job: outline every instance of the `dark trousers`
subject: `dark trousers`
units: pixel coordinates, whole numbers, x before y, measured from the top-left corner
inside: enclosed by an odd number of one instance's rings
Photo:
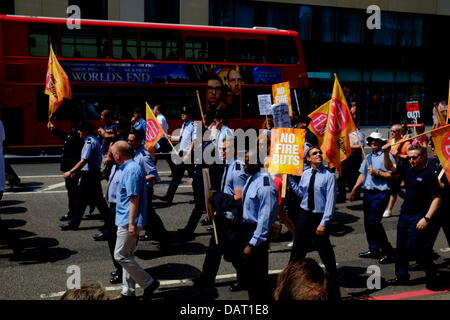
[[[80,225],[83,216],[88,204],[94,204],[98,209],[105,220],[108,215],[108,206],[105,199],[103,195],[101,183],[101,175],[100,170],[95,170],[91,171],[82,171],[79,184],[79,198],[77,208],[74,215],[70,219],[70,224],[71,224],[77,227]]]
[[[240,244],[235,253],[236,257],[234,261],[240,271],[240,278],[247,287],[248,291],[249,300],[254,301],[266,301],[271,300],[271,295],[270,282],[268,272],[268,243],[264,242],[253,248],[251,255],[244,255],[243,253],[245,248],[251,239],[256,228],[256,225],[249,225],[243,224],[239,232]]]
[[[310,248],[314,246],[317,250],[329,274],[336,277],[337,272],[335,255],[329,237],[328,232],[323,236],[316,235],[316,230],[322,220],[323,214],[310,212],[300,209],[300,213],[296,221],[296,226],[293,247],[291,254],[290,261],[294,261],[304,259]]]
[[[388,254],[392,251],[392,247],[388,240],[386,233],[381,221],[385,209],[389,201],[390,191],[374,191],[366,190],[364,193],[363,203],[364,219],[364,225],[370,252],[379,253],[380,249],[384,253]]]
[[[431,234],[432,238],[433,247],[438,235],[441,228],[444,232],[448,244],[450,247],[450,208],[446,202],[445,204],[445,198],[438,211],[435,215],[432,220],[432,236]]]
[[[205,210],[204,189],[202,169],[202,165],[195,165],[192,176],[193,180],[192,188],[193,186],[193,194],[195,205],[188,220],[188,222],[184,228],[184,232],[193,234],[195,230],[201,218],[201,217]]]
[[[167,191],[166,196],[168,200],[172,201],[175,195],[177,189],[181,181],[184,176],[185,171],[187,170],[190,177],[193,175],[193,165],[191,164],[186,164],[182,163],[180,164],[175,166],[174,171],[172,175],[172,179],[169,186]]]
[[[116,204],[114,203],[110,203],[108,213],[108,215],[106,219],[106,228],[108,236],[107,241],[110,254],[114,266],[119,273],[122,274],[122,266],[115,260],[114,255],[114,251],[116,243],[117,235],[117,227],[115,223],[116,211]]]
[[[153,208],[152,205],[153,187],[147,187],[147,200],[148,198],[147,207],[147,224],[144,228],[145,232],[151,234],[153,238],[163,243],[168,243],[170,236],[161,219]]]
[[[202,276],[206,281],[210,282],[214,282],[218,272],[220,265],[222,257],[227,249],[231,250],[233,249],[228,247],[233,245],[228,241],[230,240],[229,235],[233,226],[231,221],[222,215],[217,215],[214,220],[216,226],[218,242],[216,244],[214,232],[211,236],[208,249],[207,249],[204,261],[202,271]],[[232,263],[235,268],[237,273],[237,277],[238,281],[241,281],[241,274],[239,264],[232,260]]]
[[[79,189],[78,182],[79,184],[80,175],[76,174],[73,178],[69,178],[65,179],[65,186],[67,191],[68,203],[68,210],[69,208],[68,215],[69,217],[74,213],[76,212],[78,199],[79,197]]]
[[[416,259],[417,263],[424,267],[427,277],[435,276],[436,272],[436,267],[433,262],[432,257],[433,235],[433,228],[430,224],[425,230],[419,231],[416,228],[418,221],[423,218],[424,214],[414,215],[401,214],[398,221],[397,230],[397,256],[395,266],[395,272],[397,277],[401,278],[405,278],[409,277],[408,269],[410,259]]]

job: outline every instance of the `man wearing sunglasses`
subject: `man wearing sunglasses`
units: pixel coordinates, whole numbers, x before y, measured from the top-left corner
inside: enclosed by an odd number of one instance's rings
[[[432,168],[428,163],[427,154],[427,150],[419,145],[412,145],[408,147],[407,158],[409,163],[405,166],[402,162],[395,166],[388,155],[390,147],[389,145],[384,148],[384,161],[387,168],[400,175],[401,179],[405,180],[405,198],[401,208],[400,215],[397,227],[397,257],[395,267],[396,278],[388,281],[388,285],[406,285],[409,281],[409,275],[408,271],[409,263],[409,256],[414,255],[418,264],[422,266],[425,270],[427,279],[426,286],[429,289],[434,289],[439,286],[439,280],[436,267],[432,261],[433,229],[431,225],[435,222],[432,219],[439,208],[441,203],[441,197],[438,182]]]
[[[300,203],[300,213],[297,218],[295,229],[294,241],[290,261],[300,260],[304,258],[313,243],[316,247],[323,262],[327,270],[334,279],[337,275],[336,262],[334,251],[330,242],[327,227],[329,221],[334,212],[335,208],[337,190],[336,179],[335,175],[328,170],[323,164],[323,154],[318,146],[313,146],[307,152],[306,158],[310,163],[311,167],[303,172],[299,184],[291,177],[289,177],[289,184],[293,192],[302,199]]]
[[[392,249],[381,221],[385,209],[389,201],[392,173],[384,166],[384,158],[382,148],[386,141],[379,132],[372,132],[367,139],[367,143],[371,147],[372,151],[363,162],[359,170],[360,174],[354,186],[350,195],[350,201],[353,201],[360,187],[364,189],[363,205],[364,217],[364,224],[369,250],[358,255],[362,258],[376,258],[380,264],[392,263]],[[390,154],[390,159],[395,162],[394,157]]]

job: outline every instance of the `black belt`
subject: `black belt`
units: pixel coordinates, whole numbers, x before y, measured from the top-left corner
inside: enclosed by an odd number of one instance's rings
[[[364,192],[366,192],[370,194],[375,194],[383,192],[387,192],[390,190],[382,190],[374,189],[368,190],[370,189],[364,189]]]
[[[325,213],[314,213],[316,212],[306,210],[302,208],[300,208],[300,214],[309,215],[322,215]]]

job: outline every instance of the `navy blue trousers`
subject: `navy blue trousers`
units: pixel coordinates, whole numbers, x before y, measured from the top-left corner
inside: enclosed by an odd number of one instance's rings
[[[385,209],[389,201],[390,191],[374,191],[366,190],[364,193],[363,203],[364,219],[364,225],[370,252],[379,253],[380,249],[384,253],[389,253],[392,249],[392,247],[388,240],[387,236],[381,221]]]

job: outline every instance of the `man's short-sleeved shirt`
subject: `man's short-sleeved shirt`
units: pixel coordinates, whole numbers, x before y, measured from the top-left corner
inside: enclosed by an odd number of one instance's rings
[[[100,144],[97,138],[94,135],[90,134],[85,138],[83,147],[81,153],[81,158],[87,161],[86,165],[80,171],[90,171],[100,169],[102,157],[100,149]]]
[[[413,169],[409,163],[405,165],[402,161],[397,166],[397,172],[405,182],[405,197],[401,209],[401,214],[412,215],[420,214],[425,215],[428,211],[431,203],[434,197],[440,196],[441,193],[439,187],[438,181],[431,163],[428,163],[426,167],[422,170],[417,171]]]
[[[385,172],[391,172],[387,170],[384,164],[384,151],[380,150],[375,153],[371,153],[366,156],[367,161],[365,160],[362,162],[359,171],[361,174],[365,175],[365,177],[362,188],[366,190],[371,190],[386,191],[391,189],[391,181],[387,179],[382,178],[378,176],[370,175],[368,172],[368,165],[374,169]],[[392,163],[395,163],[395,160],[391,153],[389,157]]]
[[[139,207],[138,209],[135,223],[137,227],[142,227],[146,225],[147,219],[147,193],[144,173],[139,164],[138,164],[133,160],[129,160],[117,168],[120,170],[121,178],[118,184],[116,192],[116,225],[120,227],[125,227],[129,222],[129,213],[131,197],[134,196],[139,196]]]
[[[101,145],[101,152],[103,156],[107,154],[109,149],[109,146],[111,142],[115,141],[115,138],[103,138]],[[117,133],[117,126],[116,124],[112,124],[102,128],[108,133],[116,135]]]
[[[158,179],[159,177],[156,166],[151,155],[148,150],[146,150],[144,146],[139,147],[135,152],[134,161],[138,163],[143,171],[145,176],[149,176],[154,177],[151,182],[147,184],[147,187],[152,187],[154,184],[154,180]]]
[[[247,180],[248,176],[244,170],[244,166],[243,162],[235,158],[231,164],[226,164],[222,178],[221,183],[221,191],[227,194],[231,195],[235,195],[235,189],[243,188]]]

